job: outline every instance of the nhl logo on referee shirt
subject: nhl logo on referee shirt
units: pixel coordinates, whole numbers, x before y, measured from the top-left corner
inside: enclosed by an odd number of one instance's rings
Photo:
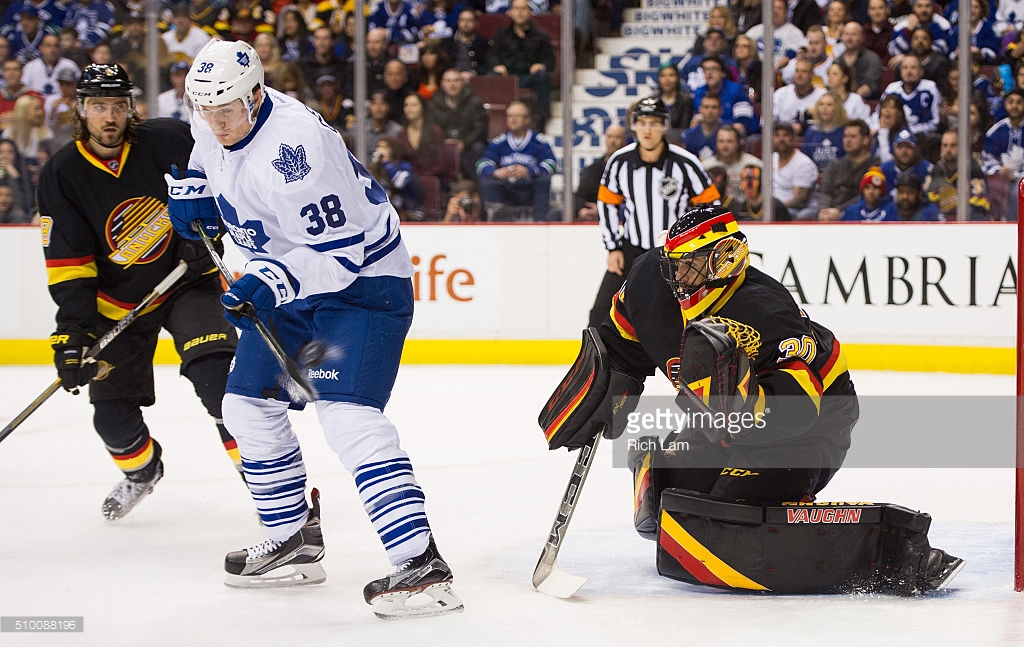
[[[659,195],[664,199],[669,199],[675,197],[678,193],[680,189],[680,184],[675,178],[667,177],[661,178],[659,189]]]

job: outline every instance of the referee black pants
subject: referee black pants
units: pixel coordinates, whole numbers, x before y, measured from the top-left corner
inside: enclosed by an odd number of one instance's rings
[[[589,314],[589,320],[588,327],[599,327],[608,315],[615,295],[621,287],[634,261],[647,250],[632,245],[626,241],[621,251],[624,255],[624,267],[621,275],[606,270],[596,296],[594,304]]]

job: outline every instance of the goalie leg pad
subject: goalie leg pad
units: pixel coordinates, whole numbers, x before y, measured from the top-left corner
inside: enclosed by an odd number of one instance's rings
[[[592,429],[591,418],[601,405],[608,390],[610,376],[608,354],[595,327],[584,329],[581,350],[569,371],[547,401],[538,418],[538,422],[544,433],[550,449],[580,447],[591,439],[600,429]]]
[[[720,588],[765,591],[787,594],[878,592],[905,594],[925,592],[944,587],[963,566],[963,561],[928,546],[927,533],[931,516],[891,504],[831,502],[799,503],[765,507],[739,504],[685,490],[665,489],[661,499],[657,557],[658,574],[689,583]]]

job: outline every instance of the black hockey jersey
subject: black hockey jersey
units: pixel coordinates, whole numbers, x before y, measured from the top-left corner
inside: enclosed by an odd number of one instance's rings
[[[705,315],[727,324],[731,334],[746,353],[757,376],[756,411],[771,410],[767,426],[748,435],[730,440],[731,444],[758,444],[784,442],[809,435],[825,438],[835,450],[834,459],[840,463],[850,441],[850,428],[856,420],[856,408],[845,398],[829,397],[853,395],[845,357],[838,341],[828,329],[810,320],[781,283],[751,266],[720,297]],[[640,380],[660,369],[678,389],[680,346],[685,324],[681,308],[661,274],[657,249],[643,254],[631,269],[600,331],[614,366]]]
[[[38,188],[39,212],[50,294],[58,306],[57,330],[94,331],[99,315],[117,320],[139,303],[177,265],[178,245],[191,244],[174,234],[167,212],[167,189],[164,177],[173,163],[185,170],[193,144],[188,124],[175,119],[155,119],[139,124],[137,144],[126,143],[118,160],[101,160],[76,140],[58,150],[41,170]],[[147,312],[160,306],[170,292],[153,304]]]

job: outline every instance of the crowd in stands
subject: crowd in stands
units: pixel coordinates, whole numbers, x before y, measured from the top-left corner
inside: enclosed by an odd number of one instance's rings
[[[772,164],[771,196],[776,220],[955,220],[957,126],[960,107],[957,79],[958,0],[772,0],[774,69],[762,70],[761,0],[732,0],[714,8],[692,47],[658,69],[656,93],[670,110],[666,138],[698,155],[733,209],[757,220],[763,212],[761,165]],[[559,15],[561,0],[382,0],[370,3],[366,22],[367,166],[388,191],[406,221],[561,220],[560,210],[550,208],[551,177],[559,171],[555,153],[543,135],[559,80],[558,33],[538,17]],[[0,223],[32,220],[36,178],[49,155],[75,137],[75,87],[81,67],[91,62],[118,62],[138,86],[141,116],[189,119],[183,82],[193,57],[211,37],[251,41],[265,67],[267,85],[298,98],[354,144],[357,107],[354,102],[355,17],[344,0],[185,0],[161,5],[155,69],[150,69],[144,1],[136,0],[26,0],[7,3],[0,22]],[[970,0],[972,93],[970,99],[970,220],[1016,220],[1016,183],[1024,174],[1024,7],[1016,0]],[[576,47],[593,45],[595,11],[604,14],[613,36],[621,29],[624,0],[574,0]],[[591,221],[601,160],[564,184],[577,188],[571,220]],[[485,77],[514,80],[516,98],[496,107],[477,91]],[[608,153],[630,140],[627,122],[608,130]],[[762,77],[774,78],[771,115],[761,115]],[[480,32],[482,18],[505,13],[505,22],[485,36]],[[158,76],[160,95],[144,96],[149,74]],[[763,161],[760,143],[772,137],[773,159]]]

